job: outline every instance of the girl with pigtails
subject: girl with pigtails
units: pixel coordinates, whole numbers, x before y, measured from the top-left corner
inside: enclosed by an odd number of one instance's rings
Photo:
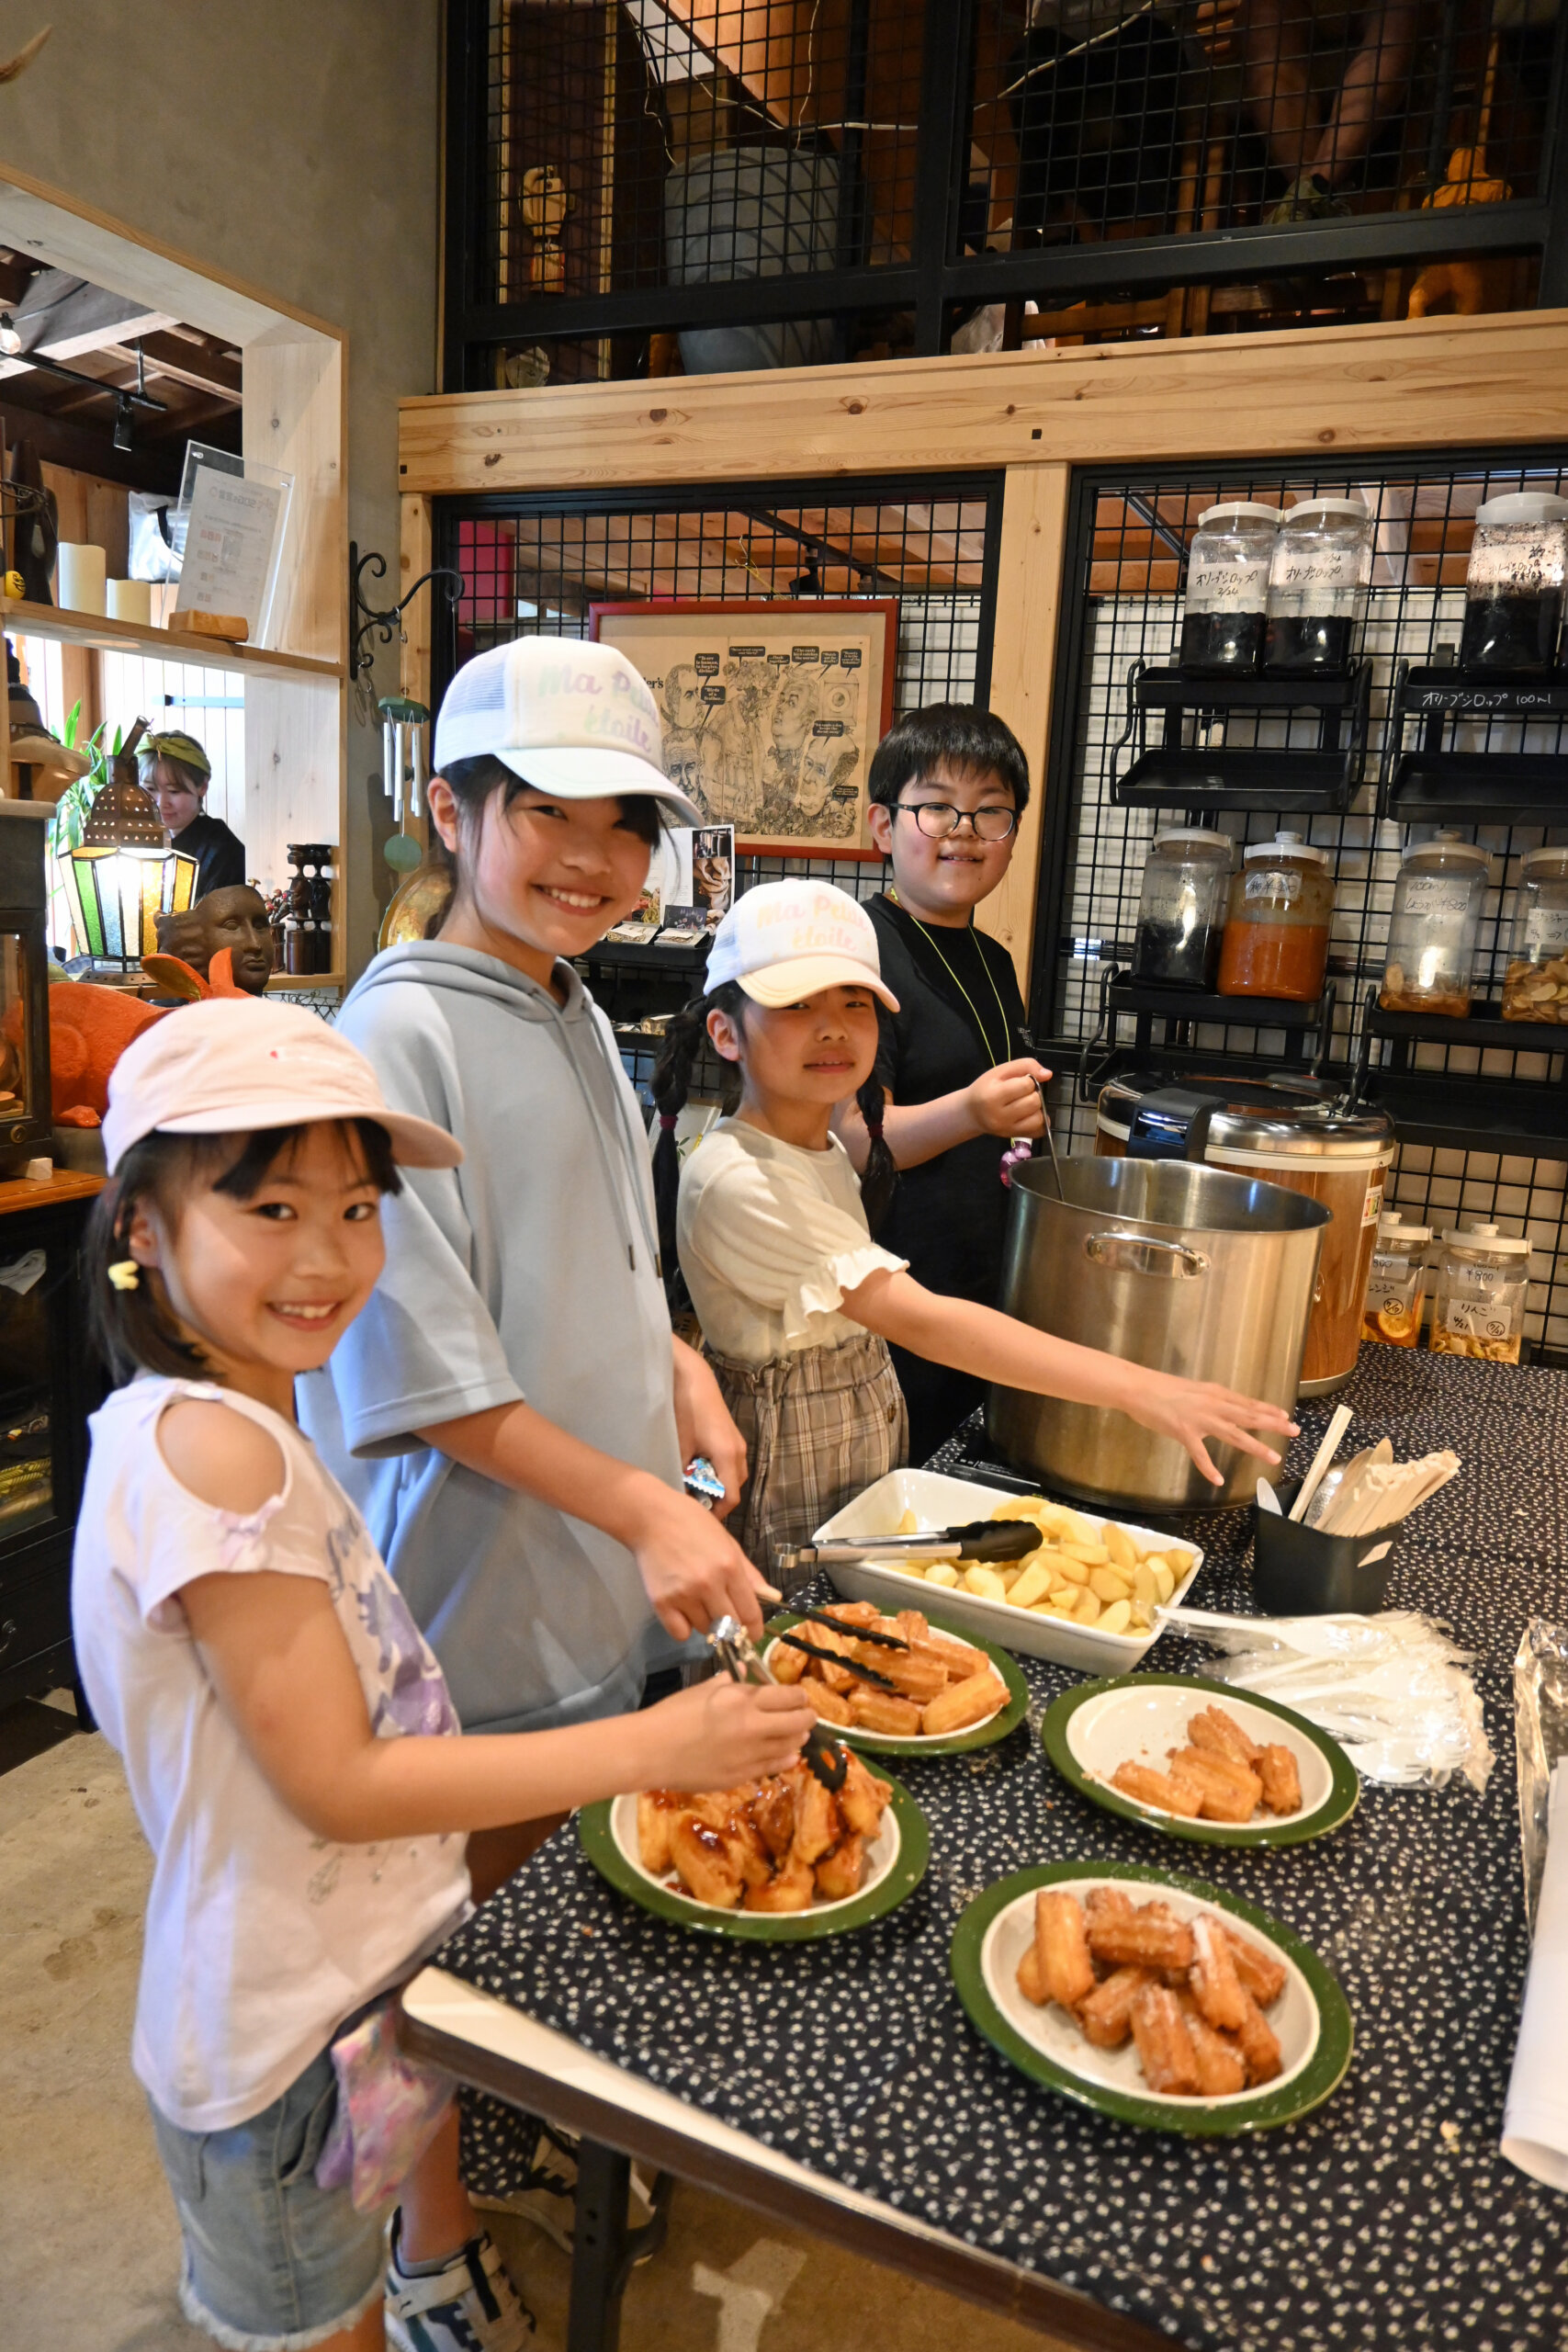
[[[907,1420],[887,1344],[991,1382],[1121,1410],[1153,1432],[1177,1438],[1210,1481],[1223,1483],[1203,1441],[1211,1437],[1272,1464],[1280,1458],[1256,1432],[1289,1437],[1295,1428],[1281,1409],[1220,1386],[1164,1374],[1044,1334],[970,1299],[940,1295],[910,1279],[907,1262],[873,1238],[898,1177],[883,1129],[883,1089],[873,1074],[878,1048],[877,1003],[898,1010],[881,971],[876,931],[862,907],[830,884],[792,880],[759,886],[739,899],[721,922],[709,956],[707,993],[673,1021],[653,1085],[662,1125],[654,1163],[662,1254],[668,1270],[677,1253],[722,1395],[746,1442],[750,1471],[730,1528],[752,1562],[766,1572],[777,1547],[807,1541],[817,1525],[905,1458]],[[725,1068],[724,1115],[680,1166],[673,1130],[705,1042]],[[836,1110],[853,1097],[871,1140],[862,1178],[832,1129]]]

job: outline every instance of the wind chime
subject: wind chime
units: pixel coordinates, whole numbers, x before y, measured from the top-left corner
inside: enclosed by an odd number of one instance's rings
[[[427,729],[431,715],[427,707],[407,695],[380,697],[377,706],[382,719],[384,796],[391,801],[393,820],[398,830],[385,844],[383,854],[389,865],[400,874],[410,874],[421,865],[424,854],[422,842],[405,830],[409,817],[420,821],[425,815],[424,794],[428,778]]]

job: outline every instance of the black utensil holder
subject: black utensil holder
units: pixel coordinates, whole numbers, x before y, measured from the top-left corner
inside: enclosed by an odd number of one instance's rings
[[[1359,1535],[1333,1535],[1269,1512],[1255,1503],[1253,1593],[1264,1612],[1280,1616],[1338,1613],[1375,1614],[1383,1609],[1404,1522]],[[1275,1491],[1287,1514],[1301,1489],[1301,1479],[1276,1482]]]

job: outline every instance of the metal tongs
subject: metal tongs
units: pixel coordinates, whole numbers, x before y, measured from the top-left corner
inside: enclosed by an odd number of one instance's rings
[[[848,1537],[813,1545],[778,1547],[774,1552],[775,1572],[786,1576],[826,1564],[858,1562],[897,1564],[902,1559],[990,1562],[1018,1560],[1039,1546],[1040,1531],[1033,1521],[1011,1519],[1005,1521],[977,1521],[946,1528],[928,1530],[905,1536]]]
[[[705,1636],[716,1657],[736,1682],[777,1686],[777,1680],[738,1618],[728,1615],[719,1618]],[[814,1722],[803,1746],[803,1757],[807,1768],[824,1787],[836,1793],[844,1784],[848,1767],[848,1754],[819,1720]]]
[[[1065,1205],[1065,1193],[1062,1182],[1061,1168],[1055,1147],[1052,1122],[1048,1112],[1045,1084],[1042,1081],[1036,1080],[1044,1138],[1047,1144],[1058,1196]],[[1021,1027],[1016,1033],[1025,1054],[1038,1060],[1039,1054],[1028,1027]]]

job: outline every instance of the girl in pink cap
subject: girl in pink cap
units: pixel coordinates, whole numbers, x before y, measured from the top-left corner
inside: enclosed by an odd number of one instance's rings
[[[707,1681],[640,1713],[529,1734],[464,1739],[442,1674],[353,1506],[295,1424],[294,1382],[324,1363],[383,1271],[382,1202],[400,1190],[400,1167],[451,1168],[461,1149],[432,1122],[389,1109],[365,1057],[311,1016],[286,1007],[217,1000],[185,1010],[136,1040],[115,1069],[104,1134],[113,1180],[95,1207],[88,1253],[98,1341],[122,1382],[97,1413],[73,1565],[73,1632],[83,1682],[101,1728],[119,1752],[154,1861],[132,2053],[186,2239],[181,2303],[192,2322],[237,2352],[520,2351],[529,2322],[458,2181],[450,2084],[392,2064],[387,2001],[468,1911],[465,1832],[552,1814],[622,1790],[724,1785],[784,1766],[812,1719],[793,1693]],[[400,2197],[386,2259],[387,2201]]]
[[[897,1176],[882,1131],[876,1004],[898,1008],[881,974],[875,929],[850,895],[822,882],[782,880],[746,892],[721,922],[709,956],[707,993],[675,1019],[653,1085],[665,1125],[654,1171],[666,1250],[675,1248],[727,1402],[746,1441],[750,1472],[733,1526],[749,1556],[766,1572],[778,1547],[807,1542],[816,1526],[904,1459],[908,1424],[886,1344],[1010,1386],[1113,1407],[1151,1430],[1179,1440],[1207,1478],[1221,1483],[1203,1440],[1210,1436],[1272,1464],[1279,1458],[1254,1432],[1295,1433],[1284,1411],[1216,1385],[1168,1375],[1044,1334],[983,1305],[927,1291],[873,1235]],[[726,1069],[725,1115],[678,1171],[671,1131],[705,1042]],[[873,1141],[860,1179],[832,1128],[836,1106],[855,1099]]]

